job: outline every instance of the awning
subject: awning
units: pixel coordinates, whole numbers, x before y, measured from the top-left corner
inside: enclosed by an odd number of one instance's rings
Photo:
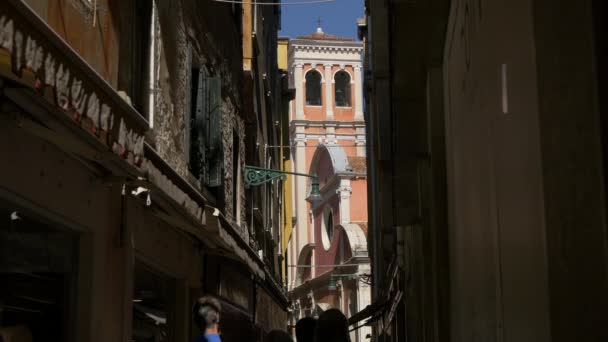
[[[364,324],[359,325],[357,328],[372,322],[376,320],[382,316],[385,312],[385,310],[390,301],[384,300],[382,301],[377,301],[373,303],[349,318],[349,325],[355,325],[362,321],[367,320]]]
[[[355,326],[348,331],[351,332],[359,329],[365,326],[370,326],[383,317],[383,313],[379,313],[374,316],[371,317],[366,321]]]
[[[317,302],[316,305],[321,311],[322,312],[326,311],[332,308],[332,306],[330,304],[321,302]]]
[[[167,322],[167,316],[166,312],[138,304],[134,304],[133,307],[135,311],[143,314],[146,318],[150,320],[156,325],[165,325]]]
[[[330,304],[321,302],[317,302],[314,307],[313,310],[313,316],[317,317],[321,315],[324,312],[332,308],[332,307]]]

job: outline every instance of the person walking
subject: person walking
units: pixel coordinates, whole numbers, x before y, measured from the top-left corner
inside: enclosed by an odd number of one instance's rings
[[[296,334],[296,338],[297,342],[314,342],[314,336],[316,324],[316,320],[311,317],[304,317],[297,322],[295,328]]]
[[[194,321],[202,334],[195,339],[195,342],[222,342],[219,333],[219,328],[221,305],[218,300],[210,296],[206,296],[197,300],[197,302],[194,306],[193,311],[193,317]]]
[[[273,330],[268,333],[268,334],[264,340],[266,342],[293,342],[293,340],[292,336],[285,331],[281,330]]]
[[[330,309],[323,312],[319,317],[316,325],[314,342],[350,342],[350,338],[348,321],[345,315],[339,309]]]

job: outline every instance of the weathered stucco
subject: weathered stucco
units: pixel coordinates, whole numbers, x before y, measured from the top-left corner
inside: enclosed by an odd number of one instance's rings
[[[230,97],[226,97],[222,99],[221,108],[222,118],[221,123],[223,152],[224,158],[223,169],[223,188],[224,198],[232,199],[235,195],[239,197],[240,213],[241,233],[245,239],[248,234],[246,227],[245,193],[242,181],[239,185],[238,190],[238,194],[233,194],[234,184],[237,180],[233,179],[233,169],[234,167],[232,158],[233,154],[233,148],[235,144],[233,133],[235,131],[238,138],[240,170],[243,170],[245,165],[245,129],[244,120],[239,117],[237,109]],[[236,211],[233,207],[233,202],[231,200],[225,202],[225,213],[236,223]]]
[[[44,270],[52,286],[37,284],[39,288],[56,287],[50,297],[38,289],[27,289],[59,304],[30,313],[34,320],[22,313],[3,315],[4,322],[20,321],[33,329],[32,336],[45,335],[44,317],[53,317],[51,336],[67,336],[74,340],[111,341],[139,340],[141,336],[166,336],[168,340],[185,341],[191,333],[190,309],[198,294],[213,294],[237,309],[223,312],[223,321],[230,326],[247,327],[227,333],[226,340],[254,340],[254,333],[285,327],[288,302],[279,280],[277,249],[272,234],[274,227],[263,226],[263,259],[245,244],[253,245],[248,236],[246,204],[262,208],[270,223],[278,222],[278,197],[247,201],[241,179],[249,150],[245,144],[245,124],[242,97],[269,99],[269,94],[281,94],[272,82],[270,92],[243,93],[242,74],[240,5],[196,0],[100,0],[91,4],[99,7],[95,26],[71,7],[89,5],[89,0],[29,0],[49,26],[62,32],[65,43],[56,37],[21,0],[0,1],[0,38],[3,52],[16,53],[0,62],[0,91],[2,95],[0,141],[15,146],[1,155],[13,167],[2,174],[1,212],[19,214],[18,226],[35,227],[35,236],[28,231],[21,244],[33,244],[35,249],[12,245],[13,250],[24,250],[29,253],[13,253],[19,261],[5,259],[18,266],[20,282],[25,264],[29,275]],[[192,68],[202,68],[211,79],[205,111],[213,127],[212,147],[216,147],[219,136],[223,159],[211,159],[222,173],[203,178],[207,184],[221,184],[216,188],[204,188],[189,171]],[[259,22],[269,38],[276,36],[279,14],[273,9],[266,9],[266,19]],[[145,300],[151,302],[159,316],[169,317],[165,323],[152,325],[142,313]],[[260,120],[254,123],[255,128],[280,126],[273,120],[277,115],[266,106]],[[267,144],[277,145],[277,129],[262,137]],[[146,39],[152,21],[156,39],[152,43]],[[225,219],[241,224],[234,225],[242,238],[233,233]],[[15,21],[18,33],[4,21],[7,15]],[[40,70],[41,55],[54,58]],[[15,240],[11,231],[8,241],[2,233],[0,244]],[[258,62],[274,65],[273,55]],[[6,282],[9,291],[25,287]],[[218,215],[207,205],[218,207],[223,215]],[[276,73],[263,69],[256,76]],[[274,155],[272,169],[281,160]],[[261,50],[274,47],[271,40]],[[228,261],[236,267],[227,271]],[[61,71],[55,71],[55,57]],[[36,247],[40,240],[46,247]],[[66,252],[56,253],[59,246]]]
[[[158,2],[160,28],[170,27],[162,33],[161,51],[158,58],[160,67],[155,108],[153,133],[156,150],[183,178],[192,179],[187,163],[186,138],[187,125],[186,118],[190,115],[188,105],[189,81],[191,66],[204,69],[211,75],[220,76],[222,86],[221,113],[221,135],[223,158],[223,182],[217,194],[224,199],[222,211],[232,221],[236,223],[236,211],[233,207],[233,145],[233,132],[235,131],[239,140],[240,169],[244,170],[245,152],[245,131],[244,122],[239,113],[240,109],[241,89],[234,81],[240,79],[241,69],[236,67],[232,59],[240,57],[227,55],[225,48],[216,43],[224,40],[214,40],[216,44],[205,45],[212,37],[199,35],[196,31],[198,27],[190,27],[188,21],[183,20],[185,10],[195,6],[187,1]],[[238,191],[242,226],[240,230],[244,238],[247,238],[244,185],[241,181]],[[164,51],[172,51],[172,55],[167,55]]]

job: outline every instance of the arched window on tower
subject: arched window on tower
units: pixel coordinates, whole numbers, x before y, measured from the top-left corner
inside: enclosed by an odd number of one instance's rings
[[[350,82],[351,84],[350,76],[346,71],[340,71],[336,73],[334,78],[335,82],[335,102],[337,107],[351,107],[351,87]]]
[[[310,70],[306,75],[306,105],[313,106],[321,106],[321,74],[315,70]]]

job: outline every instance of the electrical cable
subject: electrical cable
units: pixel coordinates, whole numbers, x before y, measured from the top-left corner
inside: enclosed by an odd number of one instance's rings
[[[277,6],[286,5],[297,5],[318,4],[334,2],[337,0],[310,0],[306,1],[288,2],[285,3],[267,2],[248,1],[244,0],[213,0],[216,2],[236,4],[262,5],[273,5]]]
[[[364,144],[360,144],[362,145],[321,145],[309,146],[281,145],[270,145],[265,147],[268,148],[315,148],[324,146],[327,147],[354,147],[352,148],[359,147],[365,147],[368,145]]]

